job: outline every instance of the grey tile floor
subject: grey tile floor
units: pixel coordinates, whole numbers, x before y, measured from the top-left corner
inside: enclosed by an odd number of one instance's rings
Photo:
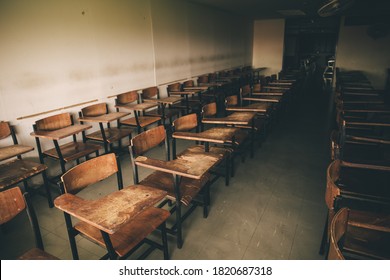
[[[188,260],[192,259],[207,260],[273,259],[324,259],[318,254],[326,213],[326,206],[324,202],[324,196],[326,181],[326,168],[329,163],[327,98],[324,93],[319,92],[307,93],[292,106],[288,112],[273,129],[261,147],[256,149],[254,158],[247,158],[245,162],[236,162],[236,176],[232,178],[230,186],[225,186],[223,178],[219,179],[211,188],[211,207],[209,217],[205,220],[202,215],[202,209],[198,208],[184,223],[184,247],[177,250],[174,238],[169,238],[171,259]],[[62,259],[72,259],[63,215],[59,210],[48,208],[45,198],[34,196],[33,200],[38,216],[44,240],[45,250]],[[21,217],[8,226],[6,231],[0,233],[0,259],[12,259],[34,244],[26,217]],[[98,259],[105,251],[97,246],[80,238],[77,242],[81,259]],[[129,156],[122,156],[121,160],[125,186],[133,183]],[[85,197],[103,195],[113,190],[102,184],[90,193],[84,193]],[[162,253],[156,249],[148,259],[162,259]],[[182,148],[187,143],[180,143]],[[112,178],[113,185],[116,178]]]

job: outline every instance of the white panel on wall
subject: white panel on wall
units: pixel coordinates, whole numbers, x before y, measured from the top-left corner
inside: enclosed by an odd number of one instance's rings
[[[150,5],[149,1],[141,0],[116,0],[115,5],[110,1],[102,1],[106,4],[99,7],[96,3],[96,11],[92,10],[93,14],[92,23],[95,39],[98,43],[96,47],[99,55],[98,59],[99,63],[99,79],[104,90],[110,89],[114,93],[119,93],[124,90],[141,89],[154,83],[154,55],[151,20]]]
[[[139,0],[130,1],[122,0],[115,1],[115,5],[110,1],[68,1],[22,0],[18,1],[2,0],[0,4],[0,68],[1,114],[0,119],[10,120],[13,124],[17,123],[23,140],[34,142],[29,135],[32,123],[45,116],[39,116],[16,122],[17,118],[68,106],[95,99],[102,99],[106,101],[107,96],[120,93],[126,90],[141,88],[154,80],[154,62],[149,1]]]
[[[211,10],[199,5],[189,4],[187,8],[189,24],[189,39],[190,41],[189,46],[190,54],[191,76],[197,76],[214,71],[214,62],[216,54],[214,43],[213,43],[216,39],[214,36],[214,20],[215,13]]]
[[[251,61],[251,30],[247,21],[227,13],[204,6],[177,0],[103,0],[57,1],[35,0],[0,0],[0,120],[8,120],[16,125],[22,142],[34,144],[34,139],[29,135],[32,129],[32,124],[38,119],[64,111],[70,111],[75,117],[82,105],[65,109],[64,107],[89,101],[108,102],[112,110],[114,99],[108,97],[127,91],[189,78],[202,74],[244,65],[247,60]],[[60,110],[36,116],[28,116],[56,109]]]
[[[189,52],[189,39],[186,9],[186,3],[181,1],[169,0],[162,1],[156,0],[152,0],[151,4],[153,32],[153,36],[155,59],[155,67],[156,81],[157,85],[171,82],[190,77]]]
[[[255,21],[254,25],[253,48],[253,65],[255,68],[260,67],[265,67],[267,68],[264,74],[269,75],[278,73],[282,68],[283,51],[284,43],[284,31],[285,19],[276,19],[274,20],[259,20]]]
[[[216,53],[214,65],[214,70],[222,70],[231,68],[230,60],[232,56],[231,43],[231,38],[230,34],[231,34],[230,28],[232,23],[231,15],[229,15],[223,12],[216,12],[214,19],[214,26],[215,24],[214,35],[215,41],[214,41]]]
[[[387,70],[390,65],[390,36],[388,33],[385,37],[374,39],[367,35],[367,29],[370,27],[366,25],[352,26],[344,26],[344,20],[342,20],[340,28],[338,43],[336,51],[336,67],[338,67],[342,70],[359,70],[364,72],[375,88],[383,89],[385,86],[387,75]]]

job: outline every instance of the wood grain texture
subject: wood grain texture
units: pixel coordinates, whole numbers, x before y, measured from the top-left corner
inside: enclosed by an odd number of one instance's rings
[[[127,92],[117,95],[116,102],[117,105],[122,105],[131,103],[139,101],[138,100],[139,96],[137,91],[135,90]]]
[[[0,161],[6,160],[11,158],[31,151],[35,149],[31,146],[21,145],[10,145],[12,146],[0,147]]]
[[[47,166],[42,164],[31,161],[25,160],[21,160],[17,159],[0,165],[0,190],[9,187],[31,177],[41,173],[42,172],[47,169]]]
[[[102,148],[100,145],[80,142],[71,142],[60,146],[61,151],[63,158],[65,162],[70,162],[77,159],[93,153],[94,153]],[[59,159],[59,156],[55,148],[54,148],[44,151],[43,153],[53,158]]]
[[[72,125],[72,121],[70,113],[61,113],[63,114],[59,114],[47,117],[39,120],[35,122],[38,131],[42,130],[43,131],[54,131],[62,129],[68,127]]]
[[[177,132],[173,133],[172,137],[174,138],[187,140],[202,141],[213,143],[217,143],[222,144],[227,143],[231,143],[232,140],[236,135],[239,130],[239,128],[224,127],[218,127],[214,128],[211,128],[205,131],[199,132],[200,133],[192,132]]]
[[[135,163],[136,165],[172,174],[190,178],[195,179],[199,179],[209,171],[213,166],[217,164],[220,160],[217,156],[207,153],[202,153],[198,154],[193,154],[189,156],[183,156],[174,160],[166,161],[140,156],[135,159]]]
[[[166,138],[166,134],[164,126],[160,125],[162,126],[155,127],[148,130],[140,134],[139,134],[131,139],[131,147],[132,145],[136,154],[137,155],[141,155],[145,153],[147,151],[157,146],[162,143],[165,139]]]
[[[110,239],[113,245],[115,251],[119,257],[123,257],[125,255],[149,235],[170,216],[170,212],[159,208],[149,207],[143,211],[126,223],[121,226],[119,230],[112,234],[110,234]],[[105,248],[105,244],[99,229],[85,222],[79,222],[74,226],[76,230],[80,231],[83,235],[88,237],[101,246]]]
[[[9,123],[10,122],[0,121],[0,140],[3,139],[4,139],[11,135],[11,127]]]
[[[142,100],[146,99],[150,99],[153,98],[158,99],[159,97],[159,88],[156,86],[152,86],[154,87],[149,87],[142,90],[141,95]]]
[[[176,132],[187,131],[191,130],[197,127],[198,125],[198,118],[197,114],[193,113],[194,114],[189,114],[181,117],[173,121],[172,126],[173,124],[174,129]]]
[[[108,113],[108,108],[106,103],[98,103],[100,104],[95,104],[85,107],[81,109],[81,112],[84,117],[94,117],[104,115]]]
[[[83,125],[79,124],[75,124],[54,130],[38,130],[31,133],[29,134],[32,136],[41,138],[45,138],[51,140],[59,140],[79,133],[88,129],[92,128],[92,126],[90,125],[85,124]]]
[[[13,188],[6,190],[0,192],[0,225],[2,225],[13,219],[15,217],[21,212],[25,209],[25,204],[22,193],[19,187],[13,187]]]
[[[165,197],[166,192],[149,187],[140,185],[133,185],[125,188],[119,191],[116,191],[96,200],[85,200],[69,193],[61,195],[54,200],[55,206],[61,210],[75,217],[84,222],[108,233],[113,234],[147,208],[151,207]]]
[[[69,170],[64,174],[61,177],[66,192],[69,193],[75,194],[88,186],[103,180],[114,174],[118,173],[118,167],[116,157],[114,153],[110,153],[89,160],[77,165]]]
[[[238,125],[248,125],[256,115],[256,113],[250,112],[236,112],[226,117],[216,118],[203,118],[202,121],[203,123],[216,124]]]

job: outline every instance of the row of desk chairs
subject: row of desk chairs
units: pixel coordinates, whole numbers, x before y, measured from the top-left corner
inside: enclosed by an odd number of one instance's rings
[[[73,116],[69,113],[65,113],[52,116],[36,121],[33,127],[34,131],[33,136],[38,131],[51,134],[51,132],[60,130],[66,133],[59,137],[50,137],[49,140],[53,140],[54,148],[44,150],[40,142],[49,137],[35,137],[41,165],[32,161],[21,160],[21,154],[26,153],[35,148],[26,146],[22,149],[18,144],[14,129],[9,123],[2,121],[0,129],[0,139],[12,137],[13,145],[6,148],[14,151],[18,147],[16,155],[18,160],[2,166],[1,190],[23,181],[24,188],[28,189],[27,180],[38,174],[42,174],[49,206],[53,206],[47,178],[47,167],[44,163],[46,158],[59,159],[62,175],[67,169],[66,165],[74,161],[78,164],[82,158],[88,159],[92,155],[98,156],[102,143],[105,154],[114,150],[114,144],[118,141],[118,148],[121,149],[122,139],[126,138],[131,139],[134,127],[140,133],[152,125],[159,125],[169,119],[169,124],[180,115],[194,112],[199,114],[201,104],[200,100],[192,99],[186,104],[180,104],[174,108],[167,108],[163,111],[161,106],[144,106],[150,110],[133,110],[133,117],[121,120],[113,118],[118,121],[116,126],[110,126],[110,117],[99,123],[99,130],[88,134],[82,128],[83,141],[77,141],[76,133],[67,134],[66,130],[74,124]],[[143,103],[147,99],[160,99],[159,87],[150,87],[137,91],[131,91],[118,95],[115,101],[118,112],[122,108],[135,103]],[[92,119],[107,115],[109,111],[106,102],[85,107],[79,113],[79,119]],[[174,83],[167,86],[167,93],[179,95],[184,87],[195,87],[194,80],[189,80],[182,84]],[[215,98],[214,93],[209,92],[209,87],[203,88],[203,97]],[[0,160],[7,161],[14,156],[12,152]],[[73,141],[64,144],[64,138],[69,136],[73,137]],[[205,98],[203,102],[210,99]],[[188,103],[193,104],[188,107]]]
[[[328,209],[328,218],[325,224],[321,252],[327,252],[328,259],[389,259],[390,243],[390,195],[388,189],[390,178],[390,165],[386,151],[390,143],[386,130],[390,127],[390,108],[384,100],[383,91],[375,90],[362,72],[358,71],[343,73],[338,72],[335,103],[336,110],[335,119],[336,127],[331,134],[331,162],[327,171],[327,185],[325,199]]]
[[[204,198],[202,202],[204,209],[204,216],[207,217],[207,208],[209,205],[209,185],[210,181],[209,179],[201,178],[195,180],[195,184],[190,182],[184,182],[184,185],[189,185],[189,192],[184,192],[183,198],[176,197],[172,194],[172,190],[176,188],[180,183],[180,189],[183,181],[178,182],[177,178],[174,176],[168,185],[169,178],[162,180],[162,174],[155,174],[151,177],[149,177],[140,182],[148,182],[153,185],[153,182],[158,186],[163,189],[167,187],[167,186],[171,186],[170,193],[167,197],[171,197],[174,201],[179,201],[185,205],[187,205],[192,201],[196,194],[202,192]],[[155,147],[157,143],[155,143],[149,147],[144,145],[150,139],[154,139],[154,137],[150,137],[148,136],[153,135],[157,132],[158,135],[164,135],[161,139],[165,141],[168,137],[162,132],[163,126],[158,126],[151,130],[140,134],[131,140],[131,154],[133,158],[133,162],[135,162],[135,156],[139,155],[146,151],[145,148],[148,149]],[[183,218],[187,217],[189,214],[187,213],[182,217],[180,209],[177,204],[172,210],[177,213],[176,216],[176,223],[170,230],[174,233],[178,235],[177,243],[178,247],[182,247],[181,230],[181,226],[180,224]],[[56,124],[50,124],[50,122],[46,120],[42,120],[38,121],[35,125],[36,127],[35,131],[39,131],[38,128],[43,129],[41,128],[56,129],[61,129],[61,124],[66,126],[72,124],[72,118],[68,113],[68,119],[70,116],[70,122],[61,118],[58,120]],[[231,157],[230,156],[231,149],[213,147],[212,152],[213,156],[210,158],[215,161],[222,161],[224,158],[227,166],[228,166],[228,162],[226,159]],[[121,252],[116,252],[113,248],[109,241],[107,246],[107,239],[102,241],[101,237],[99,240],[101,245],[105,245],[110,249],[107,256],[112,257],[123,257],[128,256]],[[179,158],[183,156],[183,155],[188,156],[188,154],[195,154],[199,152],[199,147],[192,147],[179,155]],[[101,157],[99,157],[98,151],[95,151],[96,155],[96,159],[88,161],[82,164],[77,166],[73,169],[76,169],[80,166],[80,168],[85,165],[93,164],[91,163]],[[164,233],[163,235],[163,244],[155,246],[163,250],[164,252],[164,257],[167,258],[166,244],[164,244]],[[74,258],[78,258],[77,249],[76,250],[72,244],[72,253],[74,254]],[[139,145],[144,146],[144,148],[134,148],[138,145],[134,145],[138,138],[143,140],[138,141]],[[176,131],[180,131],[179,119],[176,125]],[[194,113],[192,116],[193,120],[197,120],[198,118]],[[138,179],[138,175],[135,174],[134,178],[136,184]],[[58,151],[59,145],[58,142],[55,146],[55,150]],[[210,116],[207,110],[208,109],[204,109],[206,116]],[[165,223],[166,217],[158,220]],[[161,227],[161,223],[160,225],[156,225],[153,229]],[[178,159],[178,155],[174,155],[176,161]],[[133,167],[135,171],[137,168],[134,164]],[[64,178],[62,175],[62,181],[64,185]],[[120,181],[118,178],[118,186],[120,186]],[[91,166],[84,170],[90,169],[92,170]],[[185,124],[186,130],[189,127]],[[76,146],[79,144],[71,144]],[[228,178],[228,174],[224,175]],[[161,182],[166,182],[162,185]],[[156,141],[160,144],[162,142]],[[91,234],[94,236],[97,238],[96,235]],[[163,233],[166,230],[162,230]],[[85,235],[89,235],[86,232]],[[86,173],[84,171],[82,174]],[[101,178],[97,180],[101,180]]]

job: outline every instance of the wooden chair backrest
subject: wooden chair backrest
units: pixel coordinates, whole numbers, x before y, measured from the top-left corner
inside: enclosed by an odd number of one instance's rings
[[[183,86],[186,87],[191,87],[195,86],[195,82],[192,80],[188,80],[184,82],[183,81]]]
[[[207,75],[201,75],[203,76],[199,76],[197,79],[198,84],[201,83],[208,83],[209,81],[209,76]]]
[[[216,116],[217,112],[217,107],[215,102],[211,102],[213,103],[206,104],[202,109],[202,117],[212,117]]]
[[[329,210],[333,210],[334,208],[334,201],[336,196],[340,195],[340,190],[336,185],[336,181],[338,180],[339,176],[341,163],[340,160],[336,160],[332,162],[331,162],[327,169],[327,181],[325,197],[325,201]]]
[[[331,222],[335,214],[334,203],[336,197],[340,195],[340,188],[336,185],[336,181],[337,181],[339,177],[340,167],[341,163],[340,160],[336,160],[332,162],[331,162],[327,169],[327,178],[325,196],[325,201],[328,208],[328,218],[327,233],[328,239],[330,236],[330,228]]]
[[[61,176],[61,180],[63,184],[66,193],[76,194],[77,193],[88,186],[103,180],[114,174],[118,172],[118,165],[116,159],[115,153],[110,153],[89,160],[79,164],[69,170]]]
[[[121,105],[135,102],[135,101],[139,102],[138,101],[139,98],[137,90],[133,90],[133,91],[126,92],[118,95],[116,99],[116,105]]]
[[[261,92],[261,88],[262,90],[261,85],[260,83],[256,83],[254,84],[253,85],[253,92]]]
[[[22,193],[19,187],[13,187],[15,188],[8,189],[0,192],[0,225],[2,225],[11,220],[24,210],[26,206]]]
[[[170,92],[178,91],[181,91],[182,87],[182,84],[179,82],[171,84],[170,83],[167,87],[168,94]]]
[[[93,117],[103,115],[108,113],[108,108],[106,103],[98,103],[100,104],[96,104],[85,107],[81,109],[82,115],[84,116]]]
[[[159,98],[159,90],[157,86],[153,86],[142,90],[141,97],[142,99],[155,98]]]
[[[248,84],[244,85],[243,85],[240,90],[241,96],[242,97],[247,97],[251,95],[251,86]]]
[[[339,137],[339,132],[336,130],[332,130],[331,133],[330,137],[331,149],[331,160],[333,161],[340,158],[340,154]]]
[[[225,105],[228,106],[235,106],[239,104],[238,96],[236,95],[232,95],[225,98]]]
[[[21,189],[17,186],[0,192],[0,226],[16,217],[20,213],[26,210],[32,230],[33,230],[35,242],[35,247],[44,250],[42,238],[37,217],[32,204],[30,200],[27,192],[22,195]],[[33,252],[32,259],[37,259]]]
[[[349,209],[347,208],[342,208],[337,212],[333,218],[331,223],[330,234],[330,244],[328,256],[328,259],[333,260],[343,260],[345,259],[340,249],[339,244],[340,241],[346,232],[347,230],[349,213]]]
[[[161,125],[147,130],[147,131],[141,133],[131,139],[131,143],[130,144],[135,154],[135,156],[137,156],[141,155],[165,141],[166,136],[166,132],[164,126]]]
[[[1,121],[0,124],[0,139],[4,139],[8,137],[12,134],[11,127],[9,123],[10,122]]]
[[[174,131],[188,131],[193,129],[197,127],[198,125],[198,118],[196,113],[191,113],[193,114],[186,115],[181,117],[177,119],[173,122]]]
[[[35,122],[37,130],[47,130],[51,131],[52,130],[56,130],[67,127],[73,125],[72,117],[71,117],[70,113],[63,113],[51,116],[39,120]]]

